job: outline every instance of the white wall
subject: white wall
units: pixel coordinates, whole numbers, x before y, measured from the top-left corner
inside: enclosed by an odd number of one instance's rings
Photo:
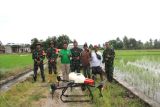
[[[11,46],[5,46],[5,53],[12,53],[12,49]]]

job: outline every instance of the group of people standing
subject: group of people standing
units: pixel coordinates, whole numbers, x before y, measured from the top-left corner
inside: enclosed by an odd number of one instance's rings
[[[100,79],[103,80],[103,75],[105,75],[110,83],[113,79],[113,65],[115,54],[114,49],[110,48],[110,46],[108,42],[105,43],[105,49],[103,52],[99,51],[99,48],[96,44],[93,48],[93,50],[90,50],[88,47],[87,43],[84,44],[82,49],[78,47],[78,42],[75,40],[74,40],[72,49],[68,49],[68,43],[66,42],[63,43],[63,49],[60,50],[60,52],[58,52],[54,45],[53,41],[50,42],[50,48],[47,49],[46,54],[45,53],[43,49],[41,48],[41,44],[39,43],[36,44],[36,48],[33,52],[32,57],[34,61],[34,73],[33,78],[35,82],[37,79],[37,73],[38,67],[40,68],[42,81],[45,82],[45,77],[44,72],[43,61],[45,57],[45,55],[48,61],[48,67],[49,73],[48,78],[48,82],[51,82],[52,76],[52,72],[54,72],[54,74],[57,74],[57,58],[60,57],[61,65],[61,72],[64,80],[69,80],[69,73],[71,72],[75,72],[80,73],[81,68],[83,69],[83,73],[86,78],[89,78],[96,79],[96,75],[98,74],[100,75]],[[102,68],[103,63],[105,63],[105,72]]]

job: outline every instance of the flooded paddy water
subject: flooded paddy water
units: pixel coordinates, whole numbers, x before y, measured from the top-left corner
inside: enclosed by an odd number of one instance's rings
[[[138,53],[137,55],[123,56],[118,56],[116,60],[115,59],[115,64],[114,75],[120,79],[124,80],[125,81],[132,86],[136,87],[135,88],[143,93],[150,98],[159,103],[160,103],[160,54],[158,55],[144,55],[146,54],[139,56],[138,57]]]

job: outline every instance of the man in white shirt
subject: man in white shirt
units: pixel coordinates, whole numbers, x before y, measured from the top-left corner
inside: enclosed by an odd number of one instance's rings
[[[94,49],[91,53],[91,60],[90,65],[91,63],[93,77],[91,78],[95,79],[96,75],[96,74],[100,74],[101,82],[103,79],[103,71],[101,65],[102,67],[102,54],[99,50],[98,52],[98,46],[96,45],[95,44]]]

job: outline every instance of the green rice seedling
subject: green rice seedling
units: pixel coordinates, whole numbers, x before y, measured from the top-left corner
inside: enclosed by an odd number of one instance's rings
[[[117,58],[115,61],[115,68],[116,68],[115,72],[121,72],[119,73],[115,73],[116,77],[117,76],[119,75],[116,75],[121,73],[126,76],[122,77],[126,81],[130,84],[136,87],[147,95],[151,97],[151,95],[153,99],[155,99],[156,93],[159,92],[160,92],[159,82],[160,64],[160,50],[153,50],[155,51],[149,50],[150,51],[146,50],[136,51],[135,50],[129,51],[125,50],[127,51],[118,51],[118,53],[116,57]]]
[[[12,75],[14,75],[21,72],[26,70],[32,68],[33,60],[32,62],[31,54],[25,54],[25,56],[20,56],[20,54],[0,54],[0,80],[1,80]]]

